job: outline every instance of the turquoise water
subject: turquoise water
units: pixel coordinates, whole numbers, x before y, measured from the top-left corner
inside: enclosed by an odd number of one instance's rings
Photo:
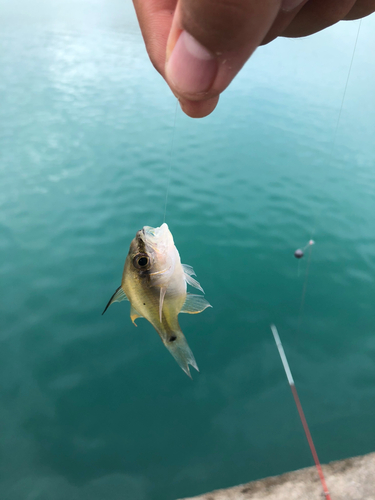
[[[147,321],[139,320],[137,330],[130,321],[128,303],[114,304],[102,318],[102,310],[119,283],[130,241],[141,226],[162,224],[176,101],[148,61],[129,2],[78,1],[16,5],[3,0],[0,4],[0,278],[1,285],[0,372],[0,423],[1,499],[14,500],[118,500],[171,500],[307,466],[313,463],[269,327],[272,321],[278,326],[320,459],[325,462],[375,450],[375,288],[375,94],[375,17],[363,21],[333,151],[333,138],[358,27],[358,23],[345,23],[305,40],[280,40],[259,50],[223,97],[217,111],[207,119],[196,121],[177,113],[167,220],[184,263],[192,264],[213,308],[197,316],[181,315],[181,325],[201,369],[192,381],[182,372]],[[296,260],[292,254],[313,236],[317,243],[312,249],[301,327],[297,328],[308,259]]]

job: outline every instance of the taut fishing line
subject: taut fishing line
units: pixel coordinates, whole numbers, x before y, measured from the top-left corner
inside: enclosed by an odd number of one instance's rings
[[[171,179],[172,157],[173,153],[174,142],[176,125],[176,121],[178,106],[178,99],[176,99],[176,105],[175,110],[173,127],[172,136],[171,146],[170,151],[168,164],[167,179],[167,183],[166,194],[164,212],[163,222],[165,222],[168,199],[168,198]]]
[[[295,402],[306,436],[315,464],[322,486],[324,496],[327,500],[331,499],[325,479],[312,438],[299,398],[285,353],[275,325],[270,325],[279,353]],[[312,238],[303,248],[296,249],[294,255],[298,260],[304,256],[304,252],[308,249],[308,260],[305,275],[300,306],[297,332],[299,333],[302,322],[303,311],[304,307],[311,256],[312,247],[315,242]],[[349,81],[360,31],[362,19],[360,20],[351,59],[348,72],[335,129],[331,148],[328,161],[330,162],[333,156],[337,135]],[[320,211],[316,214],[312,232],[312,236],[315,234],[318,218],[324,207],[320,207]]]
[[[345,84],[337,121],[335,126],[331,148],[328,158],[328,164],[332,159],[336,143],[337,133],[338,131],[344,103],[347,91],[352,68],[362,23],[362,18],[359,23],[353,50],[350,62],[348,73]],[[298,323],[297,333],[299,333],[302,322],[302,317],[303,315],[309,270],[311,259],[311,248],[315,241],[311,238],[309,242],[301,249],[297,249],[293,255],[298,259],[303,258],[305,249],[309,248],[309,253],[307,265],[305,273],[304,283],[301,298]],[[323,208],[322,204],[319,211],[314,218],[315,219],[313,228],[310,236],[313,237],[316,231],[317,223]]]

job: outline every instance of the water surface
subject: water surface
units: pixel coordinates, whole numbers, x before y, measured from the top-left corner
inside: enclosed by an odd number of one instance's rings
[[[129,2],[79,1],[16,5],[4,0],[0,3],[0,189],[0,246],[1,314],[0,343],[1,499],[95,500],[99,499],[171,500],[303,467],[313,463],[269,327],[271,321],[278,326],[321,461],[325,462],[375,450],[375,312],[374,272],[375,268],[375,112],[374,83],[375,17],[363,21],[335,141],[334,134],[359,23],[344,23],[308,39],[279,40],[259,50],[223,97],[215,114],[197,122],[177,113],[167,217],[183,262],[193,265],[213,307],[198,316],[182,315],[181,324],[201,371],[188,380],[145,320],[139,320],[137,329],[130,323],[128,303],[114,304],[102,318],[101,312],[119,283],[130,240],[141,226],[162,224],[175,108],[174,98],[148,60]],[[298,263],[292,253],[313,236],[317,243],[312,249],[301,327],[297,327],[308,258]]]

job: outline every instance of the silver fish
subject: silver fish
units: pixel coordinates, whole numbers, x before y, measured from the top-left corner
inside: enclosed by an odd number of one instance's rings
[[[191,378],[189,364],[199,371],[193,354],[189,347],[178,323],[178,313],[184,313],[197,314],[211,306],[203,296],[187,293],[187,283],[205,293],[199,283],[192,277],[196,275],[192,267],[181,263],[180,257],[167,223],[165,223],[157,228],[146,226],[138,232],[132,242],[125,262],[121,285],[112,296],[105,309],[103,314],[112,303],[126,300],[130,301],[130,318],[135,325],[135,319],[144,317],[153,325],[166,347],[186,374]]]

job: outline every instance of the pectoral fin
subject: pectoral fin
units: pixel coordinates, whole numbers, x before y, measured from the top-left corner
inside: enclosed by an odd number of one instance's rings
[[[131,320],[136,327],[138,325],[135,322],[136,319],[138,318],[142,318],[143,316],[138,313],[133,307],[132,305],[130,311],[130,316]]]
[[[196,275],[192,266],[184,264],[182,264],[183,272],[190,276],[196,276]]]
[[[185,303],[184,303],[180,312],[183,313],[196,314],[204,311],[207,307],[213,307],[209,303],[204,297],[200,295],[190,294],[188,293],[186,297]]]
[[[126,300],[128,300],[128,299],[125,293],[120,286],[115,292],[109,301],[102,314],[103,315],[111,304],[114,302],[118,302]]]
[[[183,266],[184,272],[184,277],[186,282],[190,285],[198,289],[204,293],[204,291],[199,282],[192,277],[192,275],[194,272],[190,265],[189,268],[190,268],[188,271],[186,265]]]
[[[160,322],[162,322],[162,311],[164,300],[165,295],[167,290],[167,287],[161,287],[160,290],[159,307],[159,314]]]

